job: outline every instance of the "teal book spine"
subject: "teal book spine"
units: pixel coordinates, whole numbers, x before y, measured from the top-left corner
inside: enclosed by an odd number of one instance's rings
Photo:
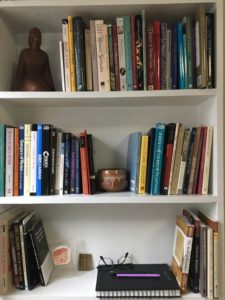
[[[182,28],[182,24],[183,23],[179,22],[177,24],[177,35],[178,53],[178,85],[179,89],[183,89],[185,88],[184,71],[184,62],[183,45],[183,39]]]
[[[0,124],[0,195],[1,197],[4,196],[5,188],[5,124]]]
[[[132,62],[131,43],[131,31],[130,20],[130,16],[124,16],[124,29],[125,45],[125,49],[126,67],[126,72],[127,86],[127,90],[129,91],[133,90],[132,70]]]
[[[162,168],[163,154],[164,144],[165,128],[165,124],[161,123],[157,123],[156,126],[155,133],[154,150],[153,159],[152,172],[150,190],[150,194],[153,195],[158,195],[160,194],[161,176]]]

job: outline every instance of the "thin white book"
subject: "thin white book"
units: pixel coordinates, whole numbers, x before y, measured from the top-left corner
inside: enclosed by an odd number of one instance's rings
[[[119,65],[120,83],[120,89],[121,91],[125,91],[127,90],[126,73],[126,58],[125,49],[124,30],[124,19],[122,18],[116,18],[117,31],[118,41],[118,47],[119,61]]]
[[[63,19],[62,22],[62,32],[63,50],[64,63],[65,79],[65,90],[67,91],[71,91],[71,85],[70,70],[69,53],[69,45],[68,28],[68,21],[67,19]]]
[[[24,124],[24,196],[30,196],[30,174],[31,168],[30,170],[31,154],[30,156],[31,150],[31,124]]]
[[[13,167],[14,147],[14,128],[6,128],[6,139],[5,146],[6,144],[5,151],[5,196],[13,196]]]
[[[61,77],[62,91],[64,92],[66,91],[65,84],[65,73],[64,58],[64,45],[62,41],[59,41],[59,46],[60,62]]]
[[[31,158],[30,165],[30,193],[35,194],[36,192],[37,174],[37,126],[35,131],[34,127],[33,129],[32,127],[31,134],[31,145],[30,160]]]

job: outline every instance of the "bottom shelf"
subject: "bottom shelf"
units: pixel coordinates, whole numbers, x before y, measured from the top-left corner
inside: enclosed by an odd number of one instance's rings
[[[0,296],[0,300],[31,300],[35,299],[46,300],[54,299],[61,300],[74,298],[82,300],[87,299],[96,299],[95,294],[95,289],[97,274],[97,269],[90,271],[85,271],[79,272],[74,270],[60,271],[54,271],[51,277],[50,281],[47,286],[43,287],[41,286],[37,287],[31,291],[23,291],[15,290],[9,295],[4,296]],[[204,299],[198,294],[188,293],[184,295],[179,299],[189,300],[193,299],[196,300],[200,300]]]

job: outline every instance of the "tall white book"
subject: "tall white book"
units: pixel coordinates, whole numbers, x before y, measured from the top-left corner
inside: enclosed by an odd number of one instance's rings
[[[122,18],[117,18],[116,21],[117,27],[118,45],[119,63],[120,84],[120,89],[121,91],[125,91],[127,90],[126,73],[126,58],[125,49],[124,30],[124,19]]]

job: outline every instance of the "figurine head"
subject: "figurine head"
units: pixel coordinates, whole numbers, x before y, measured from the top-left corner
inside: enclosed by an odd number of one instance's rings
[[[28,36],[28,43],[31,49],[36,50],[40,49],[41,41],[41,31],[39,30],[40,29],[35,27],[31,29]]]

